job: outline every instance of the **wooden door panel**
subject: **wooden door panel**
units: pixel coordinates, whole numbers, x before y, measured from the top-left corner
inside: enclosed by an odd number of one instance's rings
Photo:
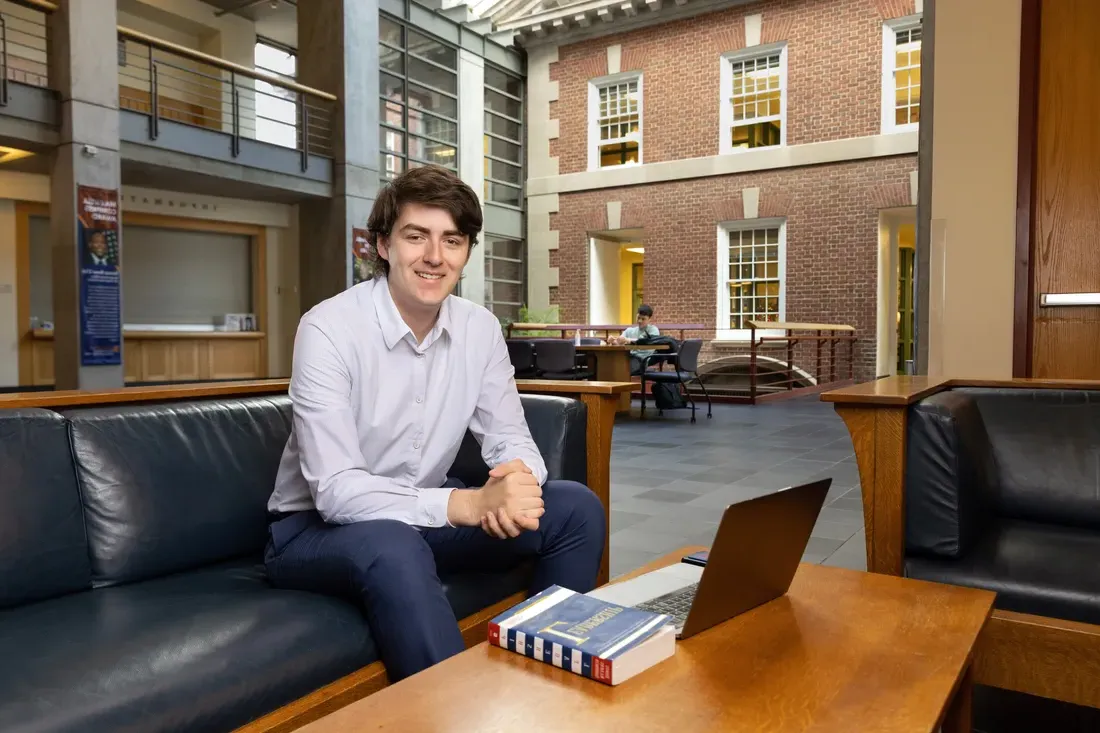
[[[1054,378],[1100,378],[1100,306],[1044,307],[1039,302],[1044,293],[1100,293],[1100,125],[1100,44],[1096,43],[1095,29],[1100,26],[1100,3],[1095,0],[1048,0],[1042,4],[1032,251],[1033,285],[1032,376]]]

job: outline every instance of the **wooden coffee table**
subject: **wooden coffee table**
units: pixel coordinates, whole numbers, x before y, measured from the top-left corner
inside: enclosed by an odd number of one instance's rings
[[[993,592],[806,564],[801,565],[788,595],[677,644],[677,654],[615,688],[484,643],[300,729],[301,733],[349,733],[370,730],[454,732],[519,731],[523,733],[579,731],[732,732],[736,731],[930,733],[942,724],[944,733],[970,731],[971,657],[978,634],[992,610]],[[672,563],[697,548],[684,548],[636,572]]]

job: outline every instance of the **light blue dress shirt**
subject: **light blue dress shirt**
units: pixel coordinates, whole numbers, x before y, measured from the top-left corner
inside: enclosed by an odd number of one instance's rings
[[[514,380],[514,373],[498,320],[486,308],[451,295],[443,303],[436,325],[419,345],[394,304],[385,277],[361,283],[317,305],[302,318],[296,336],[289,393],[294,408],[292,432],[281,460],[268,511],[285,512],[316,509],[327,522],[342,524],[387,517],[420,527],[448,526],[447,509],[451,489],[441,488],[468,428],[480,443],[482,456],[489,467],[520,458],[543,484],[547,475],[545,464],[531,437]]]

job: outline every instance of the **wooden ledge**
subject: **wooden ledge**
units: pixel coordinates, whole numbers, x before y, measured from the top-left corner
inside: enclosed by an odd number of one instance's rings
[[[554,380],[553,380],[519,379],[516,383],[520,393],[531,393],[560,394],[564,393],[616,395],[631,392],[636,384],[629,382]]]
[[[123,329],[122,333],[123,339],[156,340],[204,340],[208,339],[227,340],[255,340],[264,338],[267,334],[262,331],[191,331]],[[37,340],[52,340],[55,332],[51,329],[35,329],[32,333],[33,338]]]
[[[854,385],[826,392],[821,395],[821,400],[842,405],[869,406],[907,406],[938,392],[954,388],[967,387],[1002,389],[1053,389],[1076,390],[1100,390],[1100,380],[1006,379],[954,379],[923,376],[895,376]]]
[[[0,395],[0,409],[41,407],[46,408],[65,408],[70,407],[226,397],[286,394],[290,380],[284,379],[259,380],[130,387],[114,390],[71,390],[13,393]],[[626,382],[576,381],[562,380],[516,380],[519,392],[539,394],[616,395],[632,391],[634,384]]]

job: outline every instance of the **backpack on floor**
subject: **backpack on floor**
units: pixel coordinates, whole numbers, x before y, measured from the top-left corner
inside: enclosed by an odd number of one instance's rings
[[[679,383],[661,382],[652,384],[652,395],[655,405],[658,410],[669,410],[685,408],[687,404]]]

